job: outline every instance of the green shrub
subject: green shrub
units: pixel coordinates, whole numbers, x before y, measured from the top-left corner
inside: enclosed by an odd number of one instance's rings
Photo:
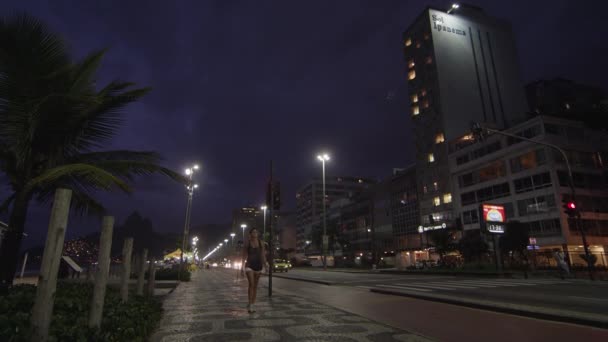
[[[177,280],[178,276],[178,268],[173,268],[169,269],[160,269],[156,271],[155,278],[157,280]],[[182,281],[190,281],[191,277],[191,273],[189,270],[185,269],[181,271],[180,279]]]
[[[126,304],[121,303],[119,290],[107,288],[101,327],[98,331],[87,327],[89,308],[93,291],[92,284],[72,283],[59,283],[57,289],[53,315],[49,333],[51,341],[145,341],[155,328],[160,320],[162,312],[161,304],[155,299],[138,296],[132,296]],[[29,341],[29,323],[36,290],[34,286],[28,285],[23,285],[12,288],[7,296],[0,297],[0,340],[13,342],[22,341]]]

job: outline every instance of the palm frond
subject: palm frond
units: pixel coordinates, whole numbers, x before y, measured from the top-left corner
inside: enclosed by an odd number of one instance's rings
[[[68,183],[70,178],[77,179],[88,184],[92,187],[98,189],[109,190],[114,187],[116,187],[125,192],[130,193],[131,189],[127,183],[123,180],[109,172],[99,167],[92,165],[79,163],[81,164],[71,164],[59,166],[45,171],[39,176],[34,178],[25,185],[25,190],[28,194],[37,189],[41,189],[58,186],[64,183]]]
[[[3,201],[0,205],[0,214],[6,213],[8,210],[8,209],[15,198],[16,194],[14,193],[13,193]]]
[[[71,208],[75,213],[81,216],[93,215],[94,216],[101,217],[106,214],[106,208],[100,203],[90,196],[87,192],[79,191],[74,191],[72,195]]]
[[[160,166],[161,156],[156,152],[145,152],[122,150],[116,150],[112,151],[96,152],[80,154],[70,161],[76,163],[87,163],[101,168],[118,176],[124,177],[129,180],[133,180],[133,176],[147,175],[155,173],[159,173],[169,177],[173,180],[185,184],[187,183],[187,178],[179,173],[164,167]]]

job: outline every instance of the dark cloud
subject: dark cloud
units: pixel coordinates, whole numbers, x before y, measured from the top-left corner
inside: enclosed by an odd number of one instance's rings
[[[401,33],[427,5],[421,1],[180,1],[9,1],[4,2],[3,14],[22,9],[38,16],[65,36],[77,57],[94,50],[109,47],[99,78],[100,84],[118,78],[153,87],[153,92],[139,103],[129,107],[125,126],[109,147],[159,151],[164,155],[168,166],[180,170],[188,163],[199,161],[203,170],[197,177],[201,187],[195,198],[193,223],[229,222],[232,207],[262,203],[270,158],[276,162],[276,175],[282,182],[284,203],[293,207],[296,188],[321,171],[313,156],[321,149],[330,150],[333,158],[327,169],[330,174],[352,174],[379,178],[388,175],[392,168],[413,163],[412,142],[401,40]],[[511,22],[516,36],[524,81],[563,76],[603,86],[607,85],[600,56],[605,56],[608,29],[602,24],[607,2],[565,1],[480,1],[472,2]],[[121,220],[134,209],[152,218],[157,229],[178,231],[183,223],[185,196],[182,187],[158,176],[139,181],[134,195],[106,194],[100,197]],[[42,237],[48,213],[36,207],[29,228],[35,236]],[[97,223],[80,220],[73,230],[97,229]],[[428,1],[433,6],[446,8],[447,1]]]

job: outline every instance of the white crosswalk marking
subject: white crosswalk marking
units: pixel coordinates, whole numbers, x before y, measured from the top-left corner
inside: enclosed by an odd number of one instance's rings
[[[463,279],[461,280],[452,280],[425,282],[398,283],[392,284],[380,284],[375,286],[380,287],[414,291],[431,292],[435,290],[445,290],[449,291],[454,290],[488,288],[510,287],[531,286],[542,286],[544,285],[570,283],[566,281],[553,280],[547,279],[543,280],[541,279],[532,281],[516,279]]]

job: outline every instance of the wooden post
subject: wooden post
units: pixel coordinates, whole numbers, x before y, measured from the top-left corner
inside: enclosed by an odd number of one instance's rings
[[[154,295],[155,283],[155,259],[151,257],[149,267],[149,274],[147,286],[147,295],[151,297],[155,296]]]
[[[143,249],[139,264],[139,272],[138,277],[136,294],[141,296],[143,294],[145,275],[146,267],[146,263],[148,251],[147,249]]]
[[[122,302],[127,302],[128,298],[128,286],[130,278],[131,268],[131,258],[133,243],[133,238],[126,238],[124,241],[122,253],[122,269],[121,286],[120,290]]]
[[[89,319],[88,326],[94,328],[99,328],[101,323],[103,312],[103,308],[110,266],[110,259],[114,219],[112,215],[103,217],[98,258],[98,267],[97,272],[94,278],[94,289]]]
[[[31,320],[31,328],[32,330],[31,341],[43,342],[48,340],[48,333],[52,315],[58,274],[67,226],[71,199],[72,191],[67,189],[57,189],[55,193],[45,245],[38,282],[35,301],[32,311]]]

